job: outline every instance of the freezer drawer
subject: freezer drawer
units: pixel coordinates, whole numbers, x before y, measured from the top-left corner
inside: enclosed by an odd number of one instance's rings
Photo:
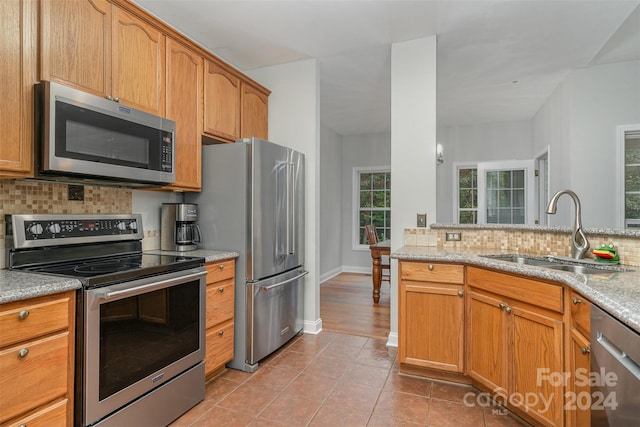
[[[280,347],[303,329],[304,281],[303,277],[309,273],[301,268],[297,268],[283,274],[261,281],[247,284],[247,299],[249,303],[248,318],[247,363],[253,365]]]

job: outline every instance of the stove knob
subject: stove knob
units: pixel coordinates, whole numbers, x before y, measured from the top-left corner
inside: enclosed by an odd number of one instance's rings
[[[43,230],[43,228],[41,224],[37,223],[28,227],[28,231],[32,234],[34,235],[38,235],[42,234]]]
[[[123,231],[127,229],[127,225],[126,223],[121,221],[122,222],[118,222],[117,225],[116,224],[118,230],[122,230]]]
[[[49,232],[53,234],[57,234],[61,232],[61,228],[60,224],[56,223],[49,225],[48,228],[47,228]]]
[[[135,221],[131,221],[129,224],[129,228],[132,230],[137,230],[137,222]]]

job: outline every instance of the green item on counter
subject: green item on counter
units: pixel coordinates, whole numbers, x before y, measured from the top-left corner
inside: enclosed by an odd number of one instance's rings
[[[598,262],[619,264],[619,256],[617,252],[614,248],[613,244],[606,245],[606,243],[599,248],[592,251],[594,255],[594,260]]]

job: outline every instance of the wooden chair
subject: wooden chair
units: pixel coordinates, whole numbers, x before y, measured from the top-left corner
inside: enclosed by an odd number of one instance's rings
[[[382,280],[390,282],[390,258],[384,255],[380,265],[382,272]],[[367,235],[370,246],[379,242],[377,231],[375,225],[371,224],[365,226],[365,228]]]

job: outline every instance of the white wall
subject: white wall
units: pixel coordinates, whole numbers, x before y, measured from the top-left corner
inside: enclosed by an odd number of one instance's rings
[[[287,146],[299,151],[305,155],[305,269],[310,271],[305,280],[304,329],[306,333],[318,333],[321,329],[319,287],[319,209],[320,191],[319,170],[320,148],[319,106],[319,77],[317,59],[310,59],[246,72],[245,73],[272,91],[269,100],[269,140]]]
[[[437,142],[443,145],[444,163],[437,167],[436,177],[437,181],[437,218],[431,218],[429,222],[457,222],[453,207],[452,197],[455,197],[453,183],[454,176],[453,167],[453,162],[473,162],[503,160],[522,160],[531,159],[536,154],[532,150],[532,124],[530,120],[491,123],[463,126],[455,126],[438,128],[437,135]]]
[[[595,66],[571,72],[557,88],[533,119],[533,143],[534,151],[545,145],[550,145],[550,195],[562,188],[573,189],[581,199],[583,225],[587,228],[617,228],[621,226],[616,217],[617,204],[615,186],[615,176],[623,172],[617,168],[615,154],[615,127],[621,125],[640,123],[640,60],[620,63]],[[573,222],[573,206],[568,197],[562,197],[559,202],[557,214],[549,216],[549,225],[571,226]]]
[[[427,212],[427,218],[435,219],[436,209],[436,162],[435,157],[436,139],[436,36],[393,44],[391,53],[391,145],[392,203],[391,207],[392,217],[391,251],[399,249],[404,243],[404,229],[415,226],[417,212]],[[388,345],[397,345],[398,318],[397,277],[397,261],[392,259],[392,277],[390,305],[391,329]]]
[[[319,163],[320,173],[320,212],[319,216],[320,222],[320,243],[319,247],[320,265],[320,283],[342,271],[342,250],[341,242],[343,233],[342,220],[342,137],[331,129],[321,126],[320,131],[320,159]]]
[[[183,193],[179,192],[168,192],[140,190],[132,190],[132,213],[138,213],[142,215],[143,230],[147,232],[156,230],[160,230],[161,216],[161,207],[162,203],[179,203],[184,201]],[[160,248],[160,233],[152,237],[147,235],[143,240],[143,250],[151,250]]]
[[[353,220],[353,167],[375,167],[382,166],[391,167],[391,134],[384,133],[344,136],[342,146],[342,184],[342,203],[341,218],[343,231],[341,239],[342,263],[344,271],[371,273],[371,255],[369,250],[353,250],[353,235],[354,231]],[[393,184],[394,177],[392,172],[391,180]],[[395,201],[393,194],[391,199]]]

